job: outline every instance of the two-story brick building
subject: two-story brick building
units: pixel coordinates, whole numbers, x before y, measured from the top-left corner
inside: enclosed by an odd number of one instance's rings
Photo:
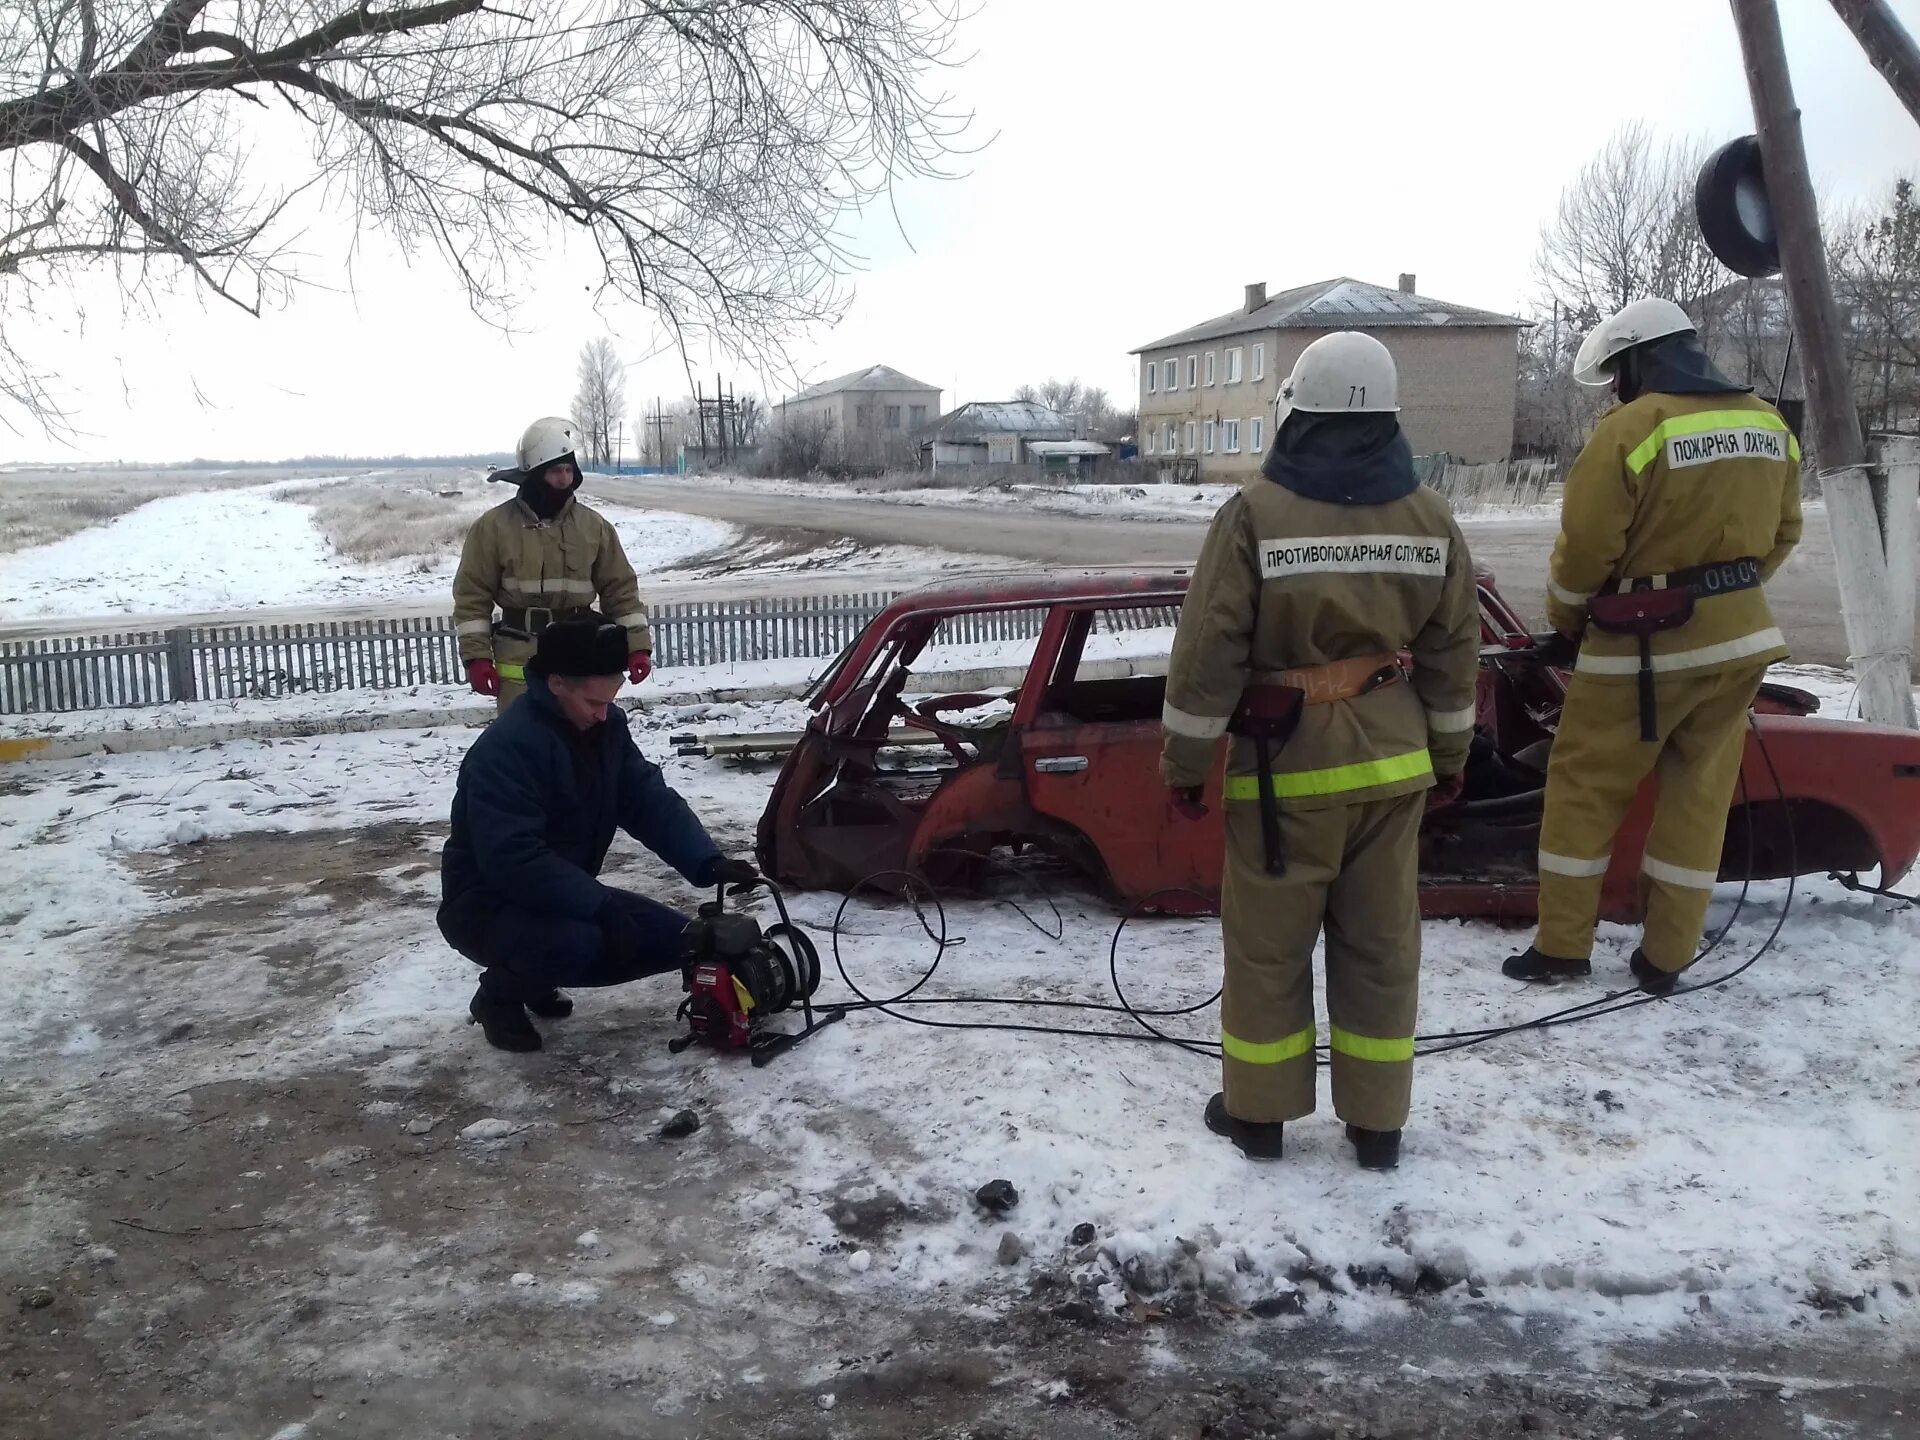
[[[1402,275],[1397,290],[1341,277],[1268,297],[1264,283],[1247,285],[1241,308],[1132,351],[1139,359],[1139,453],[1144,462],[1192,460],[1203,477],[1221,480],[1244,478],[1258,470],[1271,436],[1276,392],[1303,348],[1326,333],[1344,329],[1371,333],[1392,351],[1400,375],[1401,424],[1416,454],[1445,453],[1467,462],[1506,460],[1512,446],[1520,319],[1417,295],[1412,275]]]
[[[814,385],[779,403],[779,421],[812,421],[828,427],[831,454],[852,464],[912,463],[921,433],[940,413],[940,388],[919,381],[886,365],[876,365]]]

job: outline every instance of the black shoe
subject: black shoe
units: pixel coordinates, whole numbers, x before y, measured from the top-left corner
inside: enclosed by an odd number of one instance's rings
[[[1398,1129],[1390,1131],[1375,1131],[1349,1123],[1346,1127],[1347,1138],[1355,1147],[1357,1161],[1361,1168],[1382,1171],[1397,1168],[1402,1132]]]
[[[534,1015],[549,1019],[566,1018],[573,1013],[574,1005],[571,999],[562,991],[555,989],[543,996],[525,1001],[523,1006]]]
[[[1254,1159],[1281,1159],[1283,1151],[1283,1122],[1266,1123],[1242,1121],[1234,1118],[1227,1112],[1223,1093],[1215,1093],[1206,1104],[1204,1115],[1205,1124],[1211,1132],[1229,1139],[1247,1156]]]
[[[477,991],[469,1006],[470,1023],[479,1023],[489,1044],[500,1049],[513,1052],[530,1052],[542,1049],[542,1038],[527,1017],[526,1009],[519,1002],[494,999]]]
[[[1630,969],[1641,991],[1651,996],[1662,997],[1670,995],[1677,986],[1682,971],[1666,971],[1653,964],[1645,955],[1642,949],[1636,948],[1630,959]]]
[[[1585,959],[1577,960],[1559,958],[1545,954],[1531,945],[1525,952],[1510,956],[1503,962],[1502,971],[1508,978],[1537,983],[1556,983],[1560,981],[1585,978],[1591,976],[1591,962]]]

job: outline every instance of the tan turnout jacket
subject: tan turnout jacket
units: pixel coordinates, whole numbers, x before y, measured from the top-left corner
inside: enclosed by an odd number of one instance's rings
[[[1567,635],[1585,634],[1577,669],[1588,677],[1632,682],[1640,665],[1637,639],[1587,626],[1586,605],[1592,594],[1618,583],[1750,556],[1759,560],[1763,580],[1772,576],[1802,536],[1798,445],[1778,411],[1752,394],[1647,394],[1605,415],[1567,474],[1560,536],[1552,555],[1548,604],[1549,623]],[[1711,675],[1787,658],[1789,651],[1760,588],[1701,597],[1689,622],[1651,637],[1652,667],[1657,674]]]
[[[1479,628],[1477,591],[1468,549],[1444,499],[1426,487],[1382,504],[1346,505],[1308,498],[1264,479],[1252,482],[1218,511],[1196,566],[1174,645],[1166,694],[1162,775],[1170,786],[1200,785],[1208,778],[1216,746],[1247,686],[1276,671],[1410,650],[1412,683],[1390,685],[1357,698],[1307,706],[1295,735],[1275,755],[1275,791],[1281,808],[1307,810],[1388,798],[1428,788],[1434,777],[1463,770],[1475,723]],[[1236,737],[1229,755],[1226,800],[1256,799],[1254,745]]]
[[[481,659],[518,666],[533,654],[533,644],[492,633],[495,608],[545,607],[555,611],[598,604],[609,620],[628,629],[630,652],[653,650],[648,614],[641,600],[635,573],[625,556],[617,531],[609,521],[571,496],[553,520],[543,521],[517,496],[479,516],[467,534],[453,588],[455,626],[462,661]]]

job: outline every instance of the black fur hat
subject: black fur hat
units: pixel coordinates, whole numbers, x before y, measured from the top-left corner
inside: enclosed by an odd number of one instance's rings
[[[628,631],[597,616],[591,619],[554,622],[539,634],[537,652],[527,667],[539,675],[577,678],[622,676],[628,668]]]

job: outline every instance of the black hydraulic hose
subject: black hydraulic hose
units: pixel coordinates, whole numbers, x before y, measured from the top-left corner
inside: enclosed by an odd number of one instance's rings
[[[1220,1043],[1166,1033],[1150,1022],[1195,1014],[1221,999],[1221,989],[1189,1006],[1160,1009],[1137,1007],[1129,1001],[1119,977],[1119,946],[1128,925],[1161,899],[1185,895],[1210,903],[1211,896],[1179,886],[1153,892],[1132,905],[1117,924],[1109,944],[1109,979],[1118,1003],[993,996],[921,997],[918,993],[938,971],[948,949],[965,942],[949,935],[945,908],[937,887],[917,872],[887,869],[863,878],[842,897],[831,927],[833,953],[840,978],[859,1001],[818,1007],[844,1011],[873,1010],[907,1022],[934,1028],[1032,1033],[1078,1038],[1105,1038],[1164,1043],[1210,1060],[1220,1058]],[[840,944],[846,910],[861,891],[894,879],[906,881],[906,896],[936,952],[927,970],[901,993],[880,1000],[866,994],[850,976]],[[1797,889],[1798,852],[1790,805],[1764,735],[1750,713],[1747,722],[1783,806],[1789,855],[1787,895],[1771,931],[1752,954],[1726,974],[1674,988],[1665,995],[1645,994],[1636,988],[1616,991],[1526,1021],[1480,1029],[1417,1035],[1416,1058],[1444,1054],[1524,1032],[1556,1028],[1719,987],[1743,974],[1773,949],[1792,911]],[[907,1013],[895,1007],[906,1006],[993,1006],[1125,1014],[1141,1028],[1136,1031],[978,1021],[942,1020]],[[1698,952],[1689,970],[1715,951],[1728,936],[1748,901],[1756,852],[1756,829],[1743,767],[1739,780],[1747,829],[1747,872],[1731,915]],[[935,930],[912,891],[924,887],[939,925]],[[1043,935],[1058,939],[1017,905],[1012,906]],[[1328,1045],[1316,1045],[1316,1063],[1329,1064]]]

